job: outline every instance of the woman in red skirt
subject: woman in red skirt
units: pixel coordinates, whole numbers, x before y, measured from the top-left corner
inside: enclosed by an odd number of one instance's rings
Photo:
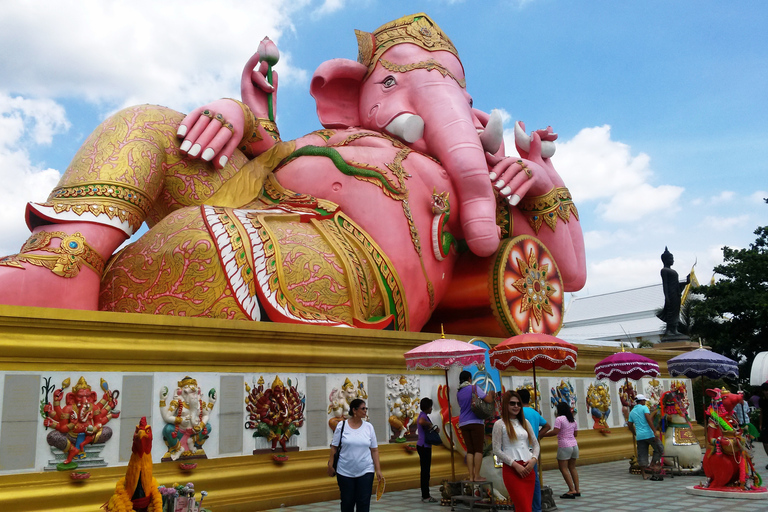
[[[521,398],[516,391],[507,391],[502,400],[501,419],[494,424],[492,438],[494,455],[503,463],[503,480],[516,512],[531,512],[535,483],[534,467],[538,459],[540,448],[536,435],[532,433],[531,425],[524,417]]]

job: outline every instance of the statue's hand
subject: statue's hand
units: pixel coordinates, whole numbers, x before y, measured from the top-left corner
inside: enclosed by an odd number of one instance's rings
[[[499,157],[486,152],[486,158],[490,171],[489,177],[494,187],[505,200],[512,206],[517,205],[521,199],[529,195],[541,195],[551,190],[554,186],[549,174],[543,166],[531,160],[508,157]]]
[[[60,402],[63,396],[63,391],[60,389],[58,389],[54,391],[53,396],[54,401],[59,402]]]
[[[167,397],[169,391],[167,387],[165,386],[163,386],[160,391],[160,398],[161,400],[165,400]]]
[[[214,404],[217,399],[217,393],[215,389],[216,388],[211,388],[208,393],[209,398]]]
[[[555,141],[559,136],[553,132],[551,127],[534,131],[530,136],[525,133],[525,124],[521,121],[517,121],[514,130],[516,148],[518,152],[524,160],[529,160],[541,166],[550,178],[556,187],[561,187],[565,186],[562,179],[554,168],[551,159],[555,152]],[[545,193],[549,190],[542,192]]]
[[[224,167],[231,157],[243,137],[246,122],[244,111],[234,100],[222,99],[195,109],[182,120],[177,132],[177,136],[183,139],[180,150],[192,158],[199,158],[208,162],[213,161],[214,167],[220,169]]]
[[[251,110],[257,118],[274,119],[276,103],[276,94],[278,86],[278,73],[270,68],[279,61],[279,52],[276,45],[268,38],[264,38],[259,45],[258,50],[245,64],[241,77],[241,92],[242,100]],[[270,117],[270,101],[272,114]]]

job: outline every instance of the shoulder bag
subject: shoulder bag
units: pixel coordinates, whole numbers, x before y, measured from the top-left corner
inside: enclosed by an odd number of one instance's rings
[[[347,421],[343,421],[342,423],[342,427],[340,435],[339,445],[338,445],[336,453],[334,455],[332,466],[334,470],[334,475],[336,472],[340,454],[340,451],[342,447],[342,442],[344,430],[346,422]]]
[[[492,417],[495,411],[495,404],[492,402],[485,402],[485,400],[479,397],[476,392],[476,387],[474,384],[472,388],[471,407],[472,412],[480,419],[484,420]]]
[[[443,442],[440,436],[438,428],[435,425],[428,430],[425,430],[425,443],[431,446],[438,445],[442,445]]]

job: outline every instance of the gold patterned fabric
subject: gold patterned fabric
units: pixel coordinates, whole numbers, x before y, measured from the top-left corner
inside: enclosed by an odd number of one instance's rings
[[[200,160],[189,160],[179,150],[181,139],[177,138],[176,131],[184,115],[164,107],[143,105],[122,110],[106,120],[91,134],[78,151],[58,184],[45,203],[30,203],[29,208],[31,216],[61,220],[84,220],[115,226],[130,236],[145,220],[150,227],[173,211],[186,206],[200,204],[213,195],[224,183],[237,174],[248,159],[238,150],[223,169],[215,170],[211,164]]]
[[[219,318],[239,320],[248,320],[232,293],[225,274],[218,263],[219,257],[206,225],[201,217],[199,208],[190,207],[178,210],[170,214],[141,237],[118,253],[111,259],[102,278],[98,309],[110,311],[157,314],[178,316]]]

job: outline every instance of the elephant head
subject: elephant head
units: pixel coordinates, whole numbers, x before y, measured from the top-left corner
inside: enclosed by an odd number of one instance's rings
[[[358,31],[359,62],[343,59],[333,59],[322,64],[313,75],[310,91],[316,101],[319,120],[327,128],[346,128],[357,127],[389,134],[400,139],[413,149],[440,160],[459,194],[459,214],[465,239],[470,249],[479,256],[489,256],[495,252],[499,243],[499,230],[495,221],[495,200],[491,185],[485,152],[496,153],[500,148],[502,136],[500,119],[472,109],[472,100],[465,87],[464,70],[454,46],[437,25],[423,13],[402,18],[381,27],[372,34]]]

